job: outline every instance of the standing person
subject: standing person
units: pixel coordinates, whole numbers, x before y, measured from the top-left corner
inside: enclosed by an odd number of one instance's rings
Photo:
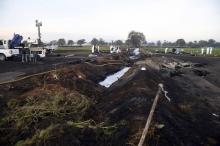
[[[167,54],[168,50],[168,48],[165,48],[165,54]]]
[[[23,63],[26,62],[26,48],[23,47],[21,51],[22,55],[22,61]]]
[[[204,48],[201,48],[201,53],[203,56],[204,52]]]
[[[34,62],[34,56],[33,52],[30,52],[29,57],[29,62]]]
[[[206,49],[206,53],[208,56],[209,52],[209,47],[207,47]]]
[[[97,51],[99,54],[100,50],[99,46],[97,46],[97,47]]]
[[[23,61],[25,62],[29,62],[30,58],[30,52],[29,48],[25,47],[27,48],[24,48],[22,53],[23,55]]]
[[[95,46],[93,44],[92,49],[92,53],[96,52],[95,51]]]
[[[209,51],[210,55],[212,55],[212,51],[213,49],[214,48],[210,47],[210,53]]]
[[[24,48],[22,48],[21,51],[21,58],[23,64],[24,61]]]
[[[35,51],[33,54],[33,62],[36,63],[37,61],[37,53]]]

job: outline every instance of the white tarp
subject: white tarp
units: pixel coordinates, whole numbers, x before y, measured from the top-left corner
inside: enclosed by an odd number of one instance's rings
[[[129,58],[133,60],[136,59],[138,59],[140,54],[141,53],[139,48],[133,48],[135,49],[130,49],[131,53],[131,56]]]
[[[97,55],[93,54],[89,54],[88,57],[91,58],[97,57]]]
[[[121,70],[113,74],[114,75],[107,76],[105,80],[98,83],[101,85],[107,88],[109,87],[120,78],[130,69],[130,67],[126,67]]]
[[[141,67],[141,70],[144,71],[146,70],[146,67]]]
[[[135,48],[133,52],[133,54],[137,56],[138,55],[140,54],[140,49],[139,48]]]

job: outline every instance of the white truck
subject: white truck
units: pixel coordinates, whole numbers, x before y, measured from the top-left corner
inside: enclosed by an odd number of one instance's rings
[[[39,59],[47,57],[46,56],[46,49],[42,47],[31,47],[30,49],[29,47],[30,53],[31,54],[37,54],[38,58]]]
[[[5,40],[0,40],[0,61],[3,61],[7,59],[8,58],[12,57],[13,55],[13,50],[8,48],[8,42]]]
[[[10,48],[9,44],[10,44],[8,40],[0,40],[0,61],[4,61],[8,59],[9,58],[16,57],[14,58],[19,57],[21,57],[22,51],[20,51],[24,48],[22,47],[16,47],[12,49]],[[29,54],[37,54],[39,60],[40,59],[46,57],[46,49],[42,47],[38,47],[38,45],[35,40],[35,43],[31,42],[32,43],[27,42],[29,43],[29,47],[23,47],[29,50],[30,51]]]

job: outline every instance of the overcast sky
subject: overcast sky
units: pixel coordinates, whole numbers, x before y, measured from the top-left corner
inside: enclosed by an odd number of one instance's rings
[[[102,38],[108,41],[118,39],[126,40],[128,33],[132,30],[140,31],[145,34],[147,41],[166,40],[173,41],[179,38],[183,38],[187,41],[213,38],[217,41],[220,41],[220,0],[0,0],[0,38],[10,39],[14,33],[18,33],[24,36],[25,40],[29,35],[34,40],[37,36],[37,30],[35,26],[35,20],[38,19],[43,22],[42,33],[42,39],[46,41],[61,38],[77,40],[78,39],[85,38],[88,42],[93,37]]]

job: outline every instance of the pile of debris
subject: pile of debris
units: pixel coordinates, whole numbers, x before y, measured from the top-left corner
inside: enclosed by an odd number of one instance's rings
[[[168,102],[165,98],[160,98],[147,136],[145,142],[146,145],[161,145],[165,146],[176,145],[219,145],[220,127],[219,115],[220,108],[218,104],[220,103],[219,97],[220,93],[219,87],[218,87],[204,79],[204,73],[201,77],[195,70],[205,70],[205,67],[197,64],[163,57],[140,57],[139,59],[131,61],[128,56],[122,56],[114,55],[107,57],[98,57],[92,61],[70,66],[56,71],[9,84],[0,85],[1,96],[0,101],[1,105],[0,136],[0,145],[79,145],[96,146],[107,145],[121,146],[124,145],[137,145],[138,143],[153,101],[158,88],[158,83],[163,83],[172,102]],[[117,75],[120,74],[119,78],[107,86],[103,86],[99,84],[111,75]],[[120,71],[127,67],[123,74]]]

